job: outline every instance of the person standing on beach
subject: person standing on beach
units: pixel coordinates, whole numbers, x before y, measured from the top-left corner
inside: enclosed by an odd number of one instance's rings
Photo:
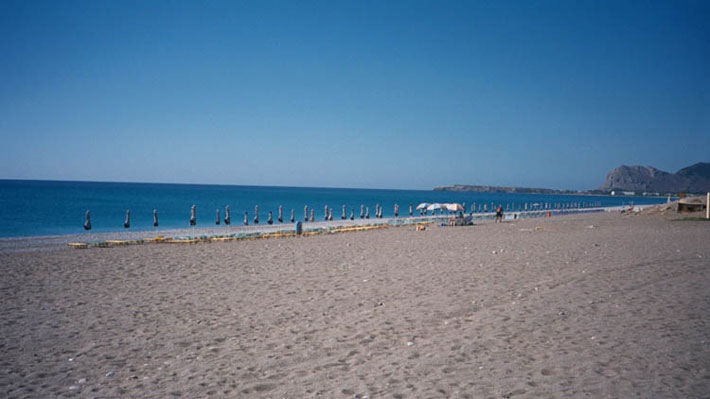
[[[496,210],[495,222],[501,223],[503,219],[503,209],[502,205],[499,204],[498,208]]]

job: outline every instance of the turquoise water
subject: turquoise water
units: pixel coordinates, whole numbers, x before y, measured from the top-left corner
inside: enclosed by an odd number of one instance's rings
[[[343,204],[347,205],[348,218],[353,207],[358,219],[361,204],[370,208],[370,216],[374,219],[376,203],[382,206],[384,218],[393,216],[395,203],[400,205],[399,217],[408,216],[410,202],[415,206],[421,202],[453,202],[466,203],[469,210],[474,202],[477,207],[483,205],[500,204],[509,209],[522,207],[526,204],[573,204],[610,206],[628,204],[632,201],[637,204],[664,203],[664,199],[640,197],[463,193],[416,190],[396,190],[208,185],[81,182],[0,180],[0,237],[40,236],[82,233],[86,209],[91,211],[92,232],[107,232],[122,231],[127,209],[131,211],[131,230],[153,230],[153,208],[158,211],[159,229],[189,228],[190,206],[196,205],[196,227],[215,227],[216,209],[221,211],[221,226],[224,226],[225,206],[230,205],[232,225],[242,225],[245,211],[249,212],[249,224],[253,224],[255,205],[259,205],[260,224],[266,224],[268,211],[272,211],[275,224],[280,204],[284,209],[284,224],[289,222],[291,209],[295,210],[296,220],[303,220],[305,204],[315,210],[315,220],[323,220],[325,205],[333,208],[333,219],[340,219]]]

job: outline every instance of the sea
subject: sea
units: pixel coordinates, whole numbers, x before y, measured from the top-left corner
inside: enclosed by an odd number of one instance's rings
[[[255,207],[259,206],[259,222],[265,224],[270,210],[276,224],[279,206],[283,207],[284,223],[289,223],[293,208],[296,220],[304,220],[304,206],[315,210],[315,220],[323,221],[325,206],[332,208],[333,220],[341,218],[343,204],[347,209],[347,217],[354,211],[355,219],[359,218],[361,205],[369,208],[370,217],[374,218],[376,205],[381,205],[383,217],[393,217],[395,204],[399,204],[399,217],[408,216],[410,203],[415,207],[421,203],[461,203],[470,211],[501,205],[508,211],[529,208],[576,206],[583,207],[665,203],[666,198],[592,195],[553,195],[531,194],[454,192],[425,190],[407,190],[219,185],[141,183],[11,180],[0,180],[0,237],[25,237],[76,234],[84,232],[85,213],[89,209],[91,216],[92,232],[146,231],[154,229],[153,211],[157,210],[159,229],[178,229],[190,227],[191,206],[196,205],[196,227],[216,227],[217,209],[220,213],[220,226],[224,226],[225,206],[230,205],[232,225],[242,225],[247,211],[250,226],[254,223]],[[124,228],[127,210],[130,210],[130,228]]]

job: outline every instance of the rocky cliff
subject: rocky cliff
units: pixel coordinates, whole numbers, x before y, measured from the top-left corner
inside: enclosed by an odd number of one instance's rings
[[[683,192],[697,193],[710,191],[710,163],[698,163],[682,169],[675,173],[670,173],[648,166],[630,166],[622,165],[609,173],[604,183],[598,190],[605,191],[619,190],[625,191],[670,193]]]

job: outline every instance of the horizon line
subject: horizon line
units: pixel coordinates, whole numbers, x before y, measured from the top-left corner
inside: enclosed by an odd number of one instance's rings
[[[280,188],[299,188],[322,189],[340,189],[363,190],[403,191],[434,191],[434,188],[428,189],[394,188],[376,188],[354,187],[320,186],[306,186],[266,185],[242,184],[212,183],[196,183],[174,182],[158,182],[136,181],[119,181],[97,180],[82,180],[60,179],[28,179],[6,178],[0,178],[0,181],[9,181],[42,182],[77,183],[98,183],[121,184],[144,184],[167,185],[185,185],[208,186],[243,187],[257,187]]]

